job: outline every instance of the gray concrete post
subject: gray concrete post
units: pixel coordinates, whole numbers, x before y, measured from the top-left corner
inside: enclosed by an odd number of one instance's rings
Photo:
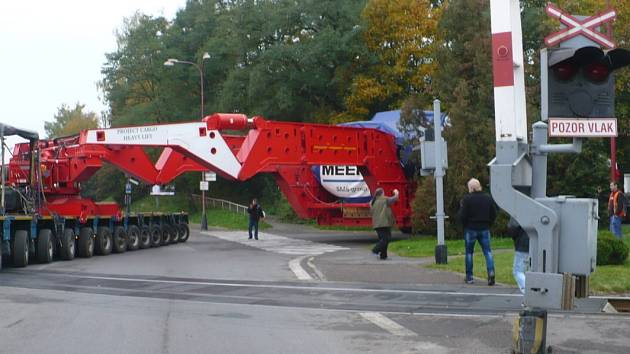
[[[447,264],[447,247],[444,241],[444,222],[445,218],[443,196],[443,176],[445,175],[443,166],[442,147],[443,149],[441,115],[440,102],[437,98],[434,102],[434,114],[433,118],[434,122],[435,146],[435,169],[434,174],[436,186],[436,210],[437,232],[437,245],[435,249],[436,264]]]
[[[532,175],[532,185],[531,196],[534,198],[542,198],[546,197],[547,167],[547,153],[541,151],[536,148],[547,144],[548,139],[547,124],[541,121],[534,123],[533,125],[532,146],[532,169],[534,173]]]

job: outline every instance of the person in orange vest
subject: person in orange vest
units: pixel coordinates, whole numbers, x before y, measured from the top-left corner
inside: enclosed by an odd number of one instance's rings
[[[625,216],[624,199],[623,193],[619,190],[617,182],[611,182],[610,185],[611,192],[609,198],[608,205],[608,209],[610,217],[610,230],[614,236],[621,239],[623,237],[621,227],[622,218]]]

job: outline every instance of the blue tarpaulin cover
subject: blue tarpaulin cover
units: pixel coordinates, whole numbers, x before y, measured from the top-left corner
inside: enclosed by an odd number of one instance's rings
[[[373,128],[395,136],[396,145],[402,146],[404,142],[404,134],[399,130],[398,125],[400,118],[401,110],[394,110],[392,111],[377,112],[370,121],[358,121],[339,124],[339,125],[344,126],[369,128]],[[433,126],[433,111],[423,111],[426,119],[426,126]],[[448,125],[448,117],[444,112],[442,115],[442,126]]]

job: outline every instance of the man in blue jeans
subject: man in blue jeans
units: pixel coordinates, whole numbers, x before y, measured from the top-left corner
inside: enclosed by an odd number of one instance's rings
[[[622,231],[621,227],[622,219],[625,215],[624,201],[624,197],[623,193],[619,190],[617,182],[612,181],[610,184],[611,193],[609,197],[608,209],[610,217],[610,230],[616,238],[623,239]]]
[[[526,288],[525,277],[525,273],[527,269],[529,254],[529,238],[527,233],[522,228],[514,218],[511,218],[508,223],[508,233],[513,240],[515,249],[513,265],[513,275],[516,282],[521,293],[525,295]]]
[[[496,208],[493,200],[487,193],[483,193],[480,182],[476,178],[471,178],[467,184],[469,194],[462,199],[461,206],[459,213],[459,219],[464,228],[464,234],[466,254],[465,258],[466,272],[466,283],[471,284],[474,282],[473,277],[473,256],[475,244],[478,240],[485,257],[488,277],[488,285],[495,285],[495,271],[493,258],[490,243],[490,233],[489,229],[494,222],[496,217]]]

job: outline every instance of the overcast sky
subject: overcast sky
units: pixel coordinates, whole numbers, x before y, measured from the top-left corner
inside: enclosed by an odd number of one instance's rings
[[[58,108],[64,103],[72,107],[78,102],[86,105],[87,110],[99,113],[106,109],[95,84],[101,79],[100,70],[105,61],[105,53],[115,51],[116,45],[114,30],[121,28],[124,17],[130,17],[137,11],[151,15],[161,15],[172,20],[177,10],[185,6],[186,0],[33,0],[29,1],[0,0],[0,122],[36,131],[43,135],[45,121],[51,121]]]

